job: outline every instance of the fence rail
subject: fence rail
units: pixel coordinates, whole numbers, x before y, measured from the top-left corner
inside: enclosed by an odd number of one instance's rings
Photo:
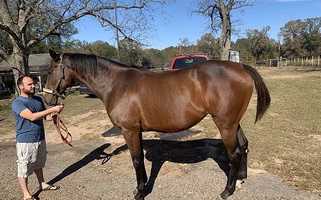
[[[287,58],[271,59],[262,61],[257,63],[257,65],[262,66],[272,67],[287,66],[316,66],[321,67],[321,56],[316,56],[318,57],[312,56],[308,56],[304,57],[292,58]]]

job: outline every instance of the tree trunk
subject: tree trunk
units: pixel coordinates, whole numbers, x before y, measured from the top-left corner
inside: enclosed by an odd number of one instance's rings
[[[15,88],[15,97],[17,97],[18,96],[20,91],[16,84],[17,81],[19,77],[26,75],[26,76],[30,76],[30,73],[28,65],[29,53],[30,52],[26,51],[20,49],[16,46],[14,44],[13,52],[12,56],[11,54],[8,61],[13,71]]]
[[[220,59],[223,60],[228,60],[229,56],[229,52],[231,47],[231,24],[230,19],[227,18],[229,17],[224,17],[226,18],[222,20],[223,22],[223,26],[221,34],[219,43],[220,45]]]
[[[219,43],[220,45],[220,59],[223,60],[228,60],[229,56],[229,53],[231,45],[231,20],[230,15],[231,9],[229,3],[228,5],[224,5],[224,1],[220,0],[219,2],[220,12],[220,16],[222,23],[222,30]]]
[[[220,43],[219,41],[220,47],[220,59],[223,60],[228,60],[229,58],[229,53],[231,45],[231,37],[230,30],[226,31],[228,32],[224,32],[222,31],[220,38]]]

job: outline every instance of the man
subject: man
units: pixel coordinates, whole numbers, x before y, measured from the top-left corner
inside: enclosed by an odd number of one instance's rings
[[[17,82],[20,92],[20,96],[15,99],[12,104],[12,109],[15,117],[16,125],[17,154],[18,158],[17,162],[18,166],[18,180],[24,195],[24,200],[34,200],[28,188],[28,178],[33,172],[36,174],[39,184],[39,188],[43,190],[56,190],[60,188],[58,186],[50,185],[44,181],[43,170],[46,160],[46,146],[43,122],[43,118],[47,120],[52,120],[52,116],[62,111],[64,105],[59,105],[46,109],[41,98],[35,95],[35,85],[33,79],[27,76],[19,78]]]

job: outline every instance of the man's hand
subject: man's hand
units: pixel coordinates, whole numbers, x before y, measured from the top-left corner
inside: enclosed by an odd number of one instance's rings
[[[51,112],[55,113],[59,113],[63,110],[64,106],[63,104],[58,104],[60,105],[57,105],[51,108],[49,108]]]
[[[45,118],[47,121],[50,121],[54,119],[52,118],[58,114],[63,110],[64,106],[65,105],[61,104],[55,106],[51,108],[48,109],[52,112],[48,114]]]
[[[45,120],[50,121],[54,120],[53,119],[53,117],[54,117],[59,113],[55,112],[53,112],[49,114],[45,117]]]

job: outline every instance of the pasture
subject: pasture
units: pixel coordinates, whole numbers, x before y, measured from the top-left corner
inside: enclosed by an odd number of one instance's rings
[[[297,67],[283,67],[279,68],[259,68],[258,70],[263,77],[270,92],[272,101],[271,106],[267,113],[260,122],[254,125],[256,108],[255,93],[253,96],[249,107],[241,124],[246,135],[249,141],[249,168],[256,169],[262,169],[278,176],[288,185],[300,190],[304,190],[321,193],[321,125],[320,121],[321,111],[321,68]],[[86,123],[86,116],[90,116],[87,127],[91,127],[90,123],[94,121],[103,120],[108,121],[106,125],[102,124],[98,125],[104,130],[111,128],[110,120],[105,120],[106,116],[103,105],[98,98],[86,98],[74,92],[63,102],[66,106],[62,114],[65,124],[70,128],[73,126],[80,126],[80,122],[76,120],[82,118],[84,123]],[[1,141],[9,142],[14,140],[14,122],[9,100],[0,100],[0,109],[1,114],[0,119],[0,135]],[[210,117],[206,117],[203,121],[191,129],[197,135],[189,135],[179,140],[189,140],[205,138],[217,138],[219,134]],[[86,139],[88,140],[100,138],[100,134],[92,135],[89,130],[82,135],[73,134],[74,140]],[[53,130],[51,123],[46,123],[47,129]]]

